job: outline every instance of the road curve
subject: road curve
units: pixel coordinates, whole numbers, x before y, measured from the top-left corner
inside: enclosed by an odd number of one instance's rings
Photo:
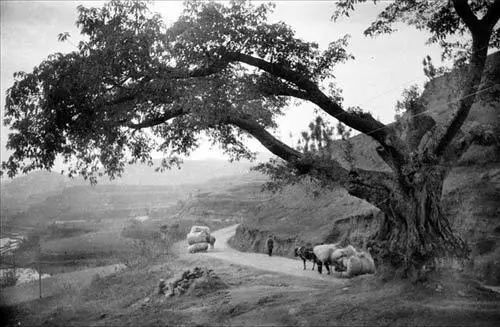
[[[307,270],[303,270],[303,265],[302,261],[278,256],[274,256],[270,257],[266,254],[243,252],[238,251],[230,247],[227,243],[230,237],[234,235],[238,225],[234,225],[215,231],[211,234],[216,238],[215,248],[202,253],[189,254],[187,251],[187,243],[184,243],[179,250],[181,255],[211,257],[223,260],[231,263],[267,271],[307,278],[322,280],[341,285],[347,283],[346,279],[337,278],[331,275],[324,274],[320,274],[316,271],[311,271],[312,263],[308,261]]]

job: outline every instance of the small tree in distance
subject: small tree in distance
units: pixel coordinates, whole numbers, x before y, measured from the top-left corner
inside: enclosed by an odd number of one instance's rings
[[[234,159],[251,158],[253,154],[245,147],[244,138],[250,134],[285,163],[271,162],[266,166],[276,180],[303,175],[313,176],[325,182],[334,181],[344,186],[350,194],[367,201],[381,210],[385,217],[374,240],[376,255],[382,260],[407,272],[417,270],[438,255],[467,255],[467,246],[452,231],[440,205],[443,182],[448,170],[449,152],[461,155],[473,141],[488,142],[481,134],[467,135],[460,131],[478,92],[488,50],[499,47],[500,33],[495,27],[500,15],[500,0],[479,0],[425,1],[397,0],[386,6],[365,33],[369,35],[392,32],[393,23],[403,22],[431,32],[430,42],[438,42],[448,57],[460,52],[467,59],[468,69],[461,84],[460,98],[448,107],[453,113],[445,125],[438,125],[422,110],[419,115],[427,124],[409,122],[401,135],[391,126],[385,125],[364,111],[344,109],[339,94],[326,86],[332,79],[335,66],[353,58],[346,50],[348,36],[332,41],[324,51],[317,44],[299,39],[287,24],[267,22],[273,6],[269,4],[255,5],[241,1],[225,3],[203,2],[187,2],[184,12],[172,26],[167,28],[159,15],[151,13],[145,3],[133,1],[112,1],[100,9],[80,7],[77,24],[88,41],[81,41],[76,52],[52,55],[29,73],[16,73],[17,80],[7,93],[5,121],[12,129],[7,145],[14,152],[1,166],[11,176],[37,169],[50,169],[59,154],[71,165],[69,175],[79,174],[94,182],[99,175],[119,176],[128,162],[151,162],[151,151],[156,150],[166,153],[165,166],[177,163],[176,155],[187,155],[198,146],[199,133],[205,133]],[[384,172],[342,167],[335,157],[325,155],[325,141],[316,121],[308,137],[315,137],[315,151],[294,149],[274,137],[268,130],[277,127],[276,120],[290,103],[290,99],[311,102],[323,113],[372,138],[379,144],[377,152],[391,170]],[[349,14],[360,0],[336,1],[335,18]]]

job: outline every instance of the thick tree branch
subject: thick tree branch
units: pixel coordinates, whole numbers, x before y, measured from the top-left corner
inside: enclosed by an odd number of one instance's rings
[[[464,85],[458,104],[457,109],[450,119],[449,123],[444,129],[442,133],[437,137],[437,141],[433,152],[438,156],[442,155],[455,136],[459,131],[465,121],[476,98],[476,94],[478,91],[483,73],[487,56],[488,46],[491,33],[487,35],[477,35],[473,34],[473,51],[467,74],[465,74],[466,79]]]
[[[372,136],[384,143],[386,133],[383,128],[385,125],[368,115],[361,117],[343,110],[339,104],[333,101],[320,90],[316,84],[305,77],[300,73],[296,72],[281,65],[268,62],[262,59],[245,54],[232,52],[227,55],[227,59],[235,61],[239,61],[261,69],[271,74],[294,84],[304,91],[309,95],[309,100],[317,105],[331,115],[349,126],[361,132],[366,133],[372,132]],[[377,130],[376,133],[372,131]]]
[[[283,86],[280,87],[274,88],[263,88],[262,87],[261,92],[266,95],[281,96],[288,96],[293,97],[304,100],[310,101],[309,95],[307,93],[300,90],[289,87]]]
[[[257,139],[268,149],[273,153],[286,161],[290,162],[298,169],[300,174],[318,174],[345,187],[349,193],[354,196],[365,200],[382,210],[388,210],[388,200],[396,186],[396,182],[393,174],[384,172],[355,169],[350,172],[334,160],[316,160],[305,155],[291,148],[277,139],[269,133],[261,126],[257,123],[249,118],[236,117],[231,117],[226,119],[226,123],[232,124],[246,131]]]
[[[479,21],[472,11],[469,5],[467,0],[453,0],[453,3],[455,10],[460,17],[464,22],[469,29],[470,30],[474,33],[478,31],[480,27]]]
[[[239,127],[254,137],[271,152],[286,161],[293,164],[298,169],[301,174],[307,174],[314,170],[321,172],[333,178],[333,174],[346,174],[348,171],[341,167],[338,163],[331,159],[328,163],[322,163],[319,161],[313,160],[302,153],[290,147],[276,138],[258,123],[248,116],[232,116],[226,118],[223,122]],[[339,176],[334,177],[338,178]]]
[[[316,88],[316,84],[307,78],[301,73],[297,72],[278,64],[272,63],[262,59],[245,54],[236,52],[228,52],[224,54],[223,58],[230,61],[237,61],[242,62],[247,64],[261,69],[269,73],[274,76],[284,79],[296,85],[300,88],[306,91],[309,91]]]
[[[448,125],[438,137],[434,147],[434,155],[441,156],[457,134],[465,121],[475,100],[481,81],[486,61],[488,48],[492,31],[492,29],[500,17],[500,0],[496,0],[488,10],[482,20],[478,20],[471,10],[466,0],[454,0],[453,3],[458,15],[462,18],[465,23],[470,30],[472,35],[472,54],[462,93],[458,104],[458,108],[452,116]]]
[[[480,20],[480,22],[485,24],[489,29],[492,29],[496,24],[500,18],[500,0],[495,0],[495,2],[489,7],[487,12],[484,17]]]
[[[247,132],[257,139],[261,144],[274,154],[286,161],[291,162],[296,161],[302,157],[301,153],[285,144],[276,138],[267,131],[259,124],[253,120],[249,118],[243,117],[227,117],[223,122],[231,124],[236,126]]]
[[[343,183],[342,183],[350,195],[363,199],[385,212],[389,212],[389,201],[395,189],[397,189],[397,183],[393,174],[385,172],[375,171],[370,171],[359,169],[355,169],[349,173],[348,179]]]
[[[368,114],[357,114],[348,112],[321,91],[317,85],[300,73],[278,64],[268,62],[268,61],[245,54],[239,53],[231,52],[224,55],[225,59],[231,61],[238,61],[261,69],[275,76],[294,84],[307,94],[307,100],[315,104],[330,115],[352,128],[357,130],[370,136],[380,143],[388,154],[384,160],[389,160],[388,164],[395,169],[399,169],[405,160],[407,151],[405,151],[404,145],[388,127]],[[300,94],[300,98],[304,98],[304,94]]]

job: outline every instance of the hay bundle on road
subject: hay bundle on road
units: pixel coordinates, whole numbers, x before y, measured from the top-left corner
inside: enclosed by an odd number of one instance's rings
[[[207,238],[210,236],[208,234],[204,232],[199,232],[201,233],[191,233],[187,234],[187,240],[189,245],[193,245],[199,243],[207,242]]]
[[[207,251],[209,244],[211,240],[210,229],[205,226],[192,226],[190,233],[187,234],[188,250],[189,253],[193,253]]]
[[[196,243],[189,246],[188,247],[188,252],[190,253],[194,253],[207,251],[209,244],[206,242],[199,242],[201,243]]]

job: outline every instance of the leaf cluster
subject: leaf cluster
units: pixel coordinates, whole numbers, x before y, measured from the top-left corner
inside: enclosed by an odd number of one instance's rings
[[[319,80],[331,76],[333,65],[354,58],[345,50],[348,40],[348,35],[332,43],[322,52],[316,42],[307,42],[297,37],[294,30],[288,25],[283,22],[270,23],[267,18],[274,8],[274,4],[262,4],[255,6],[248,2],[232,0],[227,6],[223,3],[194,1],[187,3],[186,9],[177,22],[169,29],[168,38],[171,42],[171,51],[175,52],[184,64],[206,64],[211,62],[224,60],[225,53],[245,53],[286,67],[302,74],[307,78],[314,80]]]

